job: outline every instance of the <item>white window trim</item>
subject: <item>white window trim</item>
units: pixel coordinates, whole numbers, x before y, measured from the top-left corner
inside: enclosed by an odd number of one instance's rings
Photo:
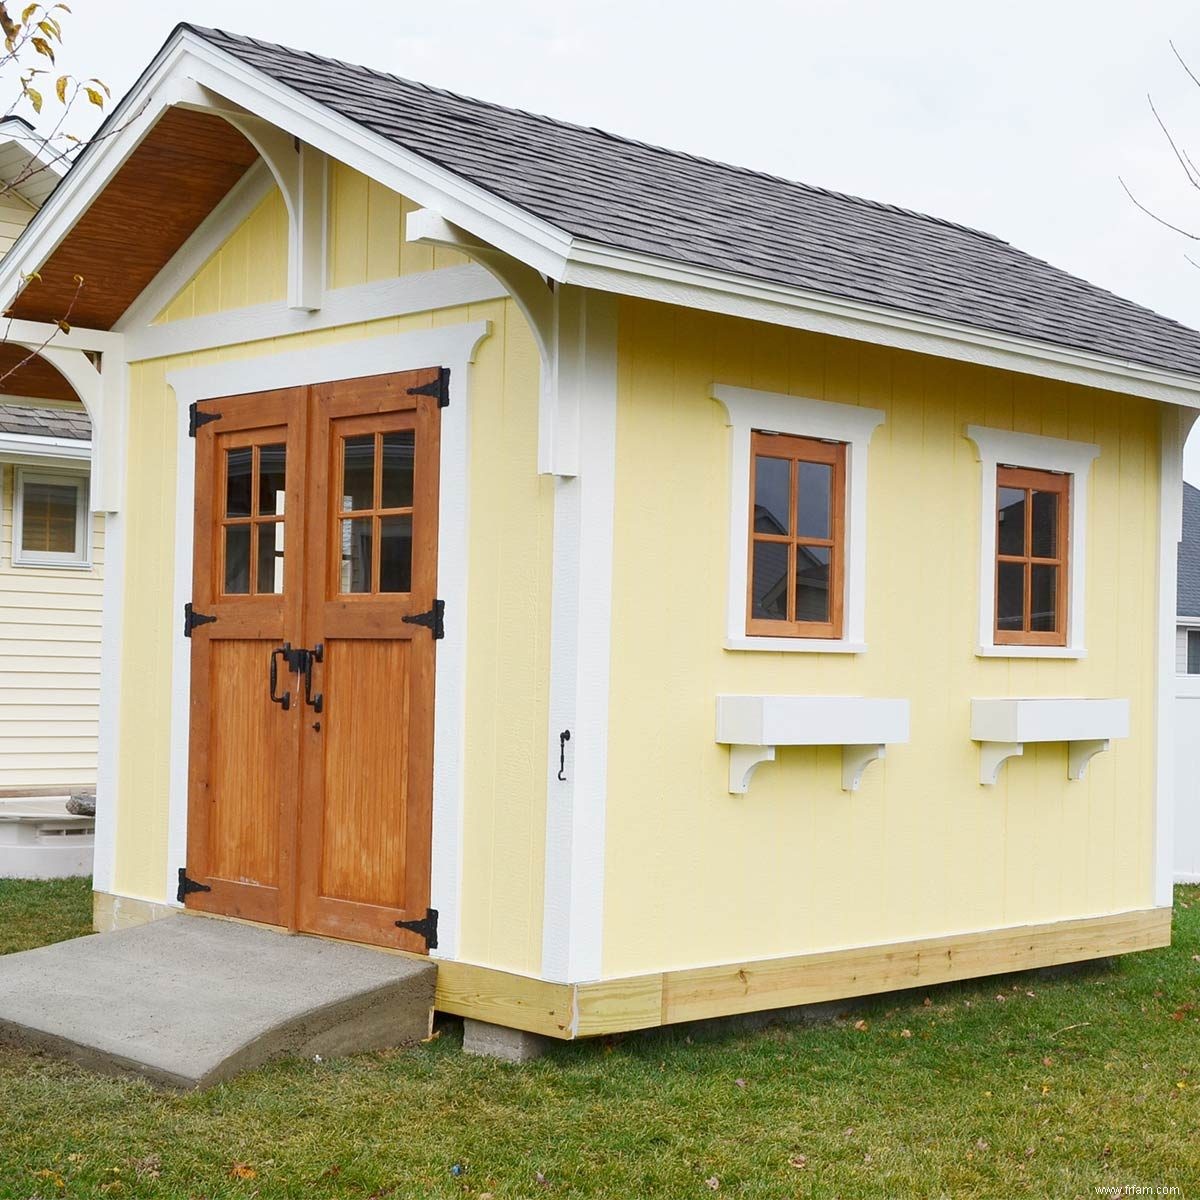
[[[799,653],[863,653],[867,650],[865,629],[866,585],[867,451],[873,432],[886,418],[880,410],[714,383],[711,395],[726,407],[731,435],[730,504],[727,628],[724,645],[727,650]],[[748,578],[751,443],[754,430],[836,441],[846,444],[845,558],[843,614],[843,636],[839,639],[812,639],[800,637],[749,636],[746,632],[746,601]]]
[[[91,568],[92,545],[89,500],[89,479],[88,472],[61,468],[48,469],[23,465],[14,465],[13,519],[11,553],[13,567],[20,568],[86,570]],[[77,486],[76,515],[76,551],[70,555],[54,552],[22,550],[23,528],[24,485],[28,481],[54,484],[69,483]]]
[[[974,443],[981,466],[981,511],[979,575],[979,637],[976,655],[982,657],[1049,659],[1081,659],[1087,656],[1085,637],[1087,516],[1088,486],[1092,461],[1101,453],[1098,445],[970,425],[964,435]],[[1066,641],[1065,646],[1032,646],[995,643],[996,498],[997,470],[1002,465],[1069,474],[1070,532],[1068,606]]]

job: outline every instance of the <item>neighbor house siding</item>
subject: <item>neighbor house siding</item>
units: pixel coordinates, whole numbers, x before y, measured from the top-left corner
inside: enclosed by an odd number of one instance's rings
[[[1152,402],[882,348],[625,299],[621,306],[603,975],[607,976],[863,945],[1153,906],[1155,657],[1159,482],[1158,411]],[[725,409],[709,397],[713,381],[881,409],[887,414],[869,449],[867,652],[856,656],[725,651],[730,463]],[[965,430],[968,423],[1095,443],[1100,447],[1087,494],[1087,657],[1082,662],[977,658],[981,468]],[[717,693],[766,693],[907,698],[911,705],[911,740],[868,769],[858,792],[842,792],[837,747],[786,749],[756,772],[746,795],[728,794],[728,751],[713,740]],[[1069,782],[1064,744],[1028,745],[990,789],[979,785],[979,750],[968,734],[972,696],[1125,697],[1131,702],[1132,735],[1092,761],[1085,781]]]
[[[103,516],[92,516],[92,566],[86,569],[14,566],[13,533],[15,467],[4,463],[0,488],[0,697],[0,789],[51,788],[95,785],[98,737],[101,582],[104,552]]]
[[[10,191],[0,193],[0,256],[5,255],[33,217],[35,211],[34,207]]]
[[[553,487],[536,469],[538,356],[529,328],[512,301],[497,301],[137,364],[131,368],[124,624],[115,891],[159,901],[165,897],[172,643],[178,635],[179,614],[172,608],[176,471],[175,399],[165,380],[169,372],[187,367],[481,320],[491,321],[492,333],[480,344],[470,377],[470,512],[468,641],[460,958],[517,971],[537,972],[541,959]],[[461,256],[404,243],[402,216],[414,206],[341,166],[331,170],[330,277],[334,287],[461,264]],[[286,222],[281,199],[273,192],[160,316],[159,323],[284,298],[286,276]],[[448,611],[448,623],[465,616]]]

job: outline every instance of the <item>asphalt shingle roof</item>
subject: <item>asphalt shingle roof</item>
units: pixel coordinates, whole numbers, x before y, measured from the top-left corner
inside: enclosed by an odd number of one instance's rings
[[[1200,489],[1185,482],[1183,486],[1183,536],[1178,553],[1178,615],[1200,618]]]
[[[64,409],[29,406],[0,403],[0,433],[22,436],[69,438],[83,440],[91,439],[91,425],[86,412],[81,409]]]
[[[997,237],[927,215],[663,149],[588,128],[468,98],[385,73],[225,32],[188,25],[195,34],[263,74],[582,240],[831,296],[863,302],[1168,370],[1200,375],[1200,334],[1022,252]]]

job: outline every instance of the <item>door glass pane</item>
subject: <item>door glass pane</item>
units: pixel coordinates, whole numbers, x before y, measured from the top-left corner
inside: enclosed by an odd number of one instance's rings
[[[1200,630],[1189,630],[1187,637],[1187,673],[1193,675],[1200,675]]]
[[[997,629],[1019,631],[1024,628],[1024,564],[1000,562],[998,566]]]
[[[250,567],[250,525],[238,525],[225,527],[224,566],[224,594],[237,595],[249,593]]]
[[[284,562],[283,539],[284,525],[280,522],[257,524],[258,540],[256,581],[255,591],[259,594],[282,594],[284,589]]]
[[[372,518],[345,520],[341,521],[341,554],[340,593],[367,593],[371,592],[372,548]]]
[[[259,480],[258,513],[262,515],[281,515],[284,510],[286,483],[285,477],[286,457],[286,446],[282,444],[262,445],[259,449]]]
[[[1000,487],[998,494],[998,552],[1003,555],[1022,556],[1025,552],[1025,502],[1026,492],[1022,489]]]
[[[788,511],[790,500],[790,484],[791,462],[787,460],[757,456],[755,468],[755,500],[754,529],[756,533],[789,534]]]
[[[755,542],[754,549],[752,591],[752,619],[771,620],[787,620],[788,567],[789,549],[788,544],[769,542]]]
[[[828,464],[799,461],[797,465],[797,498],[796,535],[802,537],[827,538],[831,537],[831,507],[833,467]]]
[[[1032,557],[1053,558],[1057,557],[1057,537],[1059,497],[1057,493],[1034,491],[1032,502]]]
[[[796,549],[796,597],[795,620],[800,621],[826,622],[830,620],[830,548],[798,545]]]
[[[368,434],[344,439],[343,444],[343,482],[341,507],[343,511],[370,509],[374,507],[374,456],[375,434]]]
[[[226,451],[226,495],[225,516],[230,517],[242,517],[251,515],[252,447],[241,447]]]
[[[407,593],[411,591],[412,564],[412,515],[385,517],[381,519],[380,560],[380,591],[387,593]]]
[[[1054,632],[1057,626],[1056,606],[1058,568],[1054,566],[1034,564],[1032,568],[1031,585],[1031,631]]]
[[[78,487],[69,483],[40,482],[27,479],[23,482],[21,548],[26,551],[66,554],[76,554]]]
[[[415,435],[411,429],[382,435],[382,489],[381,508],[402,508],[411,507],[413,502],[414,457]]]

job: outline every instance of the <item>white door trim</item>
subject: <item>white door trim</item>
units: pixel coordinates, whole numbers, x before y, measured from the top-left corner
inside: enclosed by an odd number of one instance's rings
[[[168,843],[165,896],[173,904],[178,869],[186,864],[190,671],[190,644],[182,635],[183,605],[191,598],[195,470],[194,445],[187,433],[189,404],[199,400],[437,366],[450,369],[450,404],[442,413],[439,515],[438,594],[446,603],[446,633],[438,645],[435,674],[433,822],[431,905],[439,911],[439,946],[434,957],[456,957],[461,911],[463,768],[465,719],[468,588],[469,444],[468,371],[481,341],[490,334],[490,322],[480,321],[434,329],[179,370],[166,377],[176,396],[177,470],[174,595],[173,624]]]

